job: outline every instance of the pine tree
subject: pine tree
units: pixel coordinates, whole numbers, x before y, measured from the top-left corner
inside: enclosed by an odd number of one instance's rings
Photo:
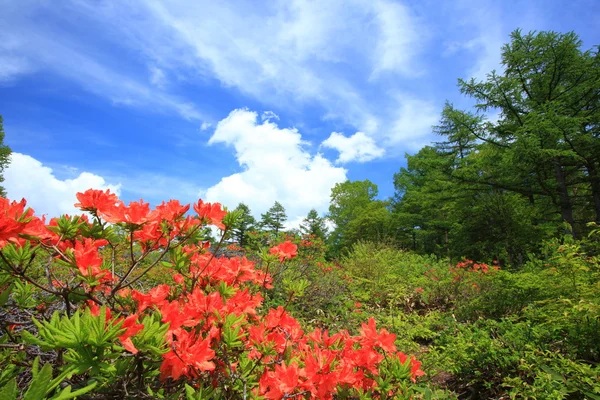
[[[237,221],[232,230],[234,239],[235,239],[240,247],[245,247],[248,242],[248,232],[252,231],[256,223],[255,218],[251,214],[249,207],[245,203],[240,203],[234,211],[241,213]]]
[[[324,240],[327,233],[327,229],[324,218],[319,217],[318,213],[315,209],[311,209],[301,225],[300,226],[300,231],[304,234],[314,235]]]
[[[285,221],[287,220],[287,216],[284,207],[280,203],[276,201],[272,207],[264,214],[261,214],[261,222],[260,224],[262,228],[275,234],[275,236],[283,229]]]

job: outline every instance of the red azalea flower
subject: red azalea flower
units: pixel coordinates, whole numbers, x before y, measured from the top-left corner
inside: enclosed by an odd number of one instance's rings
[[[198,215],[202,219],[206,219],[208,223],[218,227],[218,228],[225,231],[225,226],[222,222],[223,217],[228,213],[222,209],[220,203],[205,203],[200,199],[197,204],[194,204],[194,209]]]
[[[118,198],[116,194],[110,193],[110,188],[105,191],[99,190],[89,189],[82,193],[77,193],[76,196],[80,203],[75,203],[74,206],[84,211],[96,212],[98,211],[102,212],[109,211],[116,206],[123,203]]]
[[[287,241],[283,243],[270,249],[270,253],[279,256],[281,263],[286,259],[290,259],[296,256],[298,247],[290,241]]]
[[[124,348],[133,354],[137,354],[138,352],[137,348],[133,344],[130,338],[136,334],[145,327],[143,326],[145,325],[137,323],[138,314],[132,314],[126,318],[121,328],[126,328],[126,330],[119,338]]]

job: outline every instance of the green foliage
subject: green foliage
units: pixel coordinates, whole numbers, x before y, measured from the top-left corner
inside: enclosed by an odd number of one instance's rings
[[[121,353],[113,344],[114,340],[124,331],[120,327],[122,323],[116,324],[107,323],[106,308],[102,308],[98,316],[93,316],[88,308],[84,312],[76,311],[71,317],[67,316],[60,317],[58,312],[55,312],[50,320],[41,322],[32,319],[38,329],[38,338],[25,330],[21,332],[23,337],[28,343],[39,345],[43,350],[68,349],[63,358],[72,367],[74,372],[81,374],[89,370],[96,376],[113,377],[117,371],[113,363]]]
[[[336,184],[332,190],[328,218],[336,225],[329,238],[330,256],[337,257],[341,255],[359,240],[368,240],[373,241],[384,240],[391,237],[391,214],[388,209],[388,203],[376,199],[378,192],[377,186],[368,180],[363,181],[348,181]]]
[[[490,73],[484,82],[459,80],[461,91],[477,100],[477,111],[500,110],[500,117],[497,123],[478,121],[472,130],[473,134],[483,141],[478,157],[480,162],[477,168],[460,169],[457,175],[463,179],[498,187],[544,201],[549,200],[554,207],[555,213],[578,231],[583,227],[574,225],[578,216],[587,219],[589,215],[583,202],[590,201],[598,192],[599,145],[592,132],[597,129],[600,113],[597,103],[597,88],[600,84],[600,65],[597,50],[581,51],[582,43],[574,33],[561,34],[549,32],[523,34],[518,30],[511,34],[511,42],[502,48],[503,74]],[[600,210],[597,205],[590,210],[598,218]]]
[[[350,296],[362,304],[353,314],[353,320],[363,320],[373,315],[397,335],[396,344],[402,348],[419,354],[424,369],[429,372],[431,388],[449,388],[456,393],[476,395],[485,398],[591,399],[600,394],[600,372],[596,366],[600,352],[600,310],[597,271],[599,259],[584,250],[594,251],[597,247],[595,233],[583,241],[575,241],[569,234],[560,240],[549,240],[543,244],[543,257],[531,257],[519,271],[495,270],[492,266],[485,272],[405,251],[379,243],[359,242],[341,259],[342,269],[353,279],[349,284]],[[463,262],[467,267],[474,264]]]
[[[73,369],[68,369],[53,379],[53,369],[50,363],[46,363],[40,370],[39,365],[39,359],[37,358],[33,361],[32,370],[32,379],[21,400],[43,400],[47,399],[60,400],[74,399],[91,391],[96,387],[97,382],[93,382],[86,386],[73,391],[70,385],[66,386],[59,391],[58,388],[65,378],[70,378],[73,373]],[[0,397],[4,400],[16,400],[18,395],[17,389],[16,380],[12,378],[0,391]]]
[[[34,296],[34,286],[26,282],[14,281],[14,286],[12,290],[12,297],[15,303],[18,307],[25,308],[30,308],[36,306],[37,302]]]
[[[162,324],[159,318],[155,315],[147,315],[140,321],[145,327],[131,339],[135,346],[141,353],[158,359],[159,356],[165,353],[168,349],[164,339],[166,333],[168,328],[165,324]]]
[[[492,320],[482,320],[470,325],[459,324],[443,333],[432,352],[439,356],[440,366],[454,373],[460,386],[468,387],[473,391],[492,393],[498,395],[506,391],[514,398],[554,398],[558,399],[575,398],[583,399],[591,393],[600,393],[599,369],[574,359],[568,358],[561,354],[549,349],[545,342],[544,326],[532,325],[531,321],[520,322],[509,320],[496,321]]]
[[[498,259],[501,265],[522,266],[530,253],[537,253],[542,242],[561,230],[561,221],[566,221],[573,236],[582,237],[586,230],[585,223],[600,219],[600,142],[597,136],[600,117],[597,89],[600,85],[600,60],[597,49],[584,51],[578,37],[573,33],[544,32],[524,34],[518,30],[512,33],[510,43],[502,48],[503,71],[489,73],[484,81],[458,80],[461,92],[477,101],[474,111],[462,111],[447,103],[442,113],[440,123],[434,130],[445,140],[422,149],[415,155],[407,156],[408,165],[395,175],[394,217],[400,242],[407,248],[455,259],[465,256],[476,259]],[[499,115],[495,122],[487,118],[490,112]]]
[[[358,301],[392,307],[406,307],[410,309],[411,300],[415,295],[415,290],[432,283],[428,294],[434,295],[439,286],[437,281],[433,281],[425,275],[433,268],[442,271],[447,270],[447,263],[437,261],[432,257],[418,255],[413,253],[398,249],[391,245],[371,242],[358,242],[353,246],[348,254],[341,259],[343,269],[353,280],[353,286],[361,292]],[[424,300],[423,296],[419,296],[420,300]]]
[[[274,288],[265,293],[267,302],[271,307],[284,306],[293,313],[295,317],[308,324],[330,329],[349,328],[348,324],[352,318],[349,308],[347,277],[338,264],[327,262],[325,256],[326,248],[322,239],[313,235],[298,235],[287,233],[272,241],[270,245],[275,245],[288,239],[298,246],[298,254],[294,259],[281,263],[264,249],[258,251],[252,246],[246,249],[246,255],[252,259],[259,259],[262,264],[261,268],[267,270],[272,274]]]

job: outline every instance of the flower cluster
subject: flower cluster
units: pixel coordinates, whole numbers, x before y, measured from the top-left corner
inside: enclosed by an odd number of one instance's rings
[[[34,215],[24,200],[14,203],[0,197],[0,254],[9,274],[65,300],[67,319],[72,306],[84,310],[94,318],[101,318],[107,329],[116,329],[113,345],[132,355],[132,373],[125,376],[152,377],[152,365],[144,362],[156,359],[161,380],[168,381],[171,388],[190,382],[193,387],[220,390],[223,395],[249,393],[258,398],[277,399],[295,397],[329,399],[342,394],[384,396],[405,394],[407,381],[414,381],[423,373],[417,360],[397,351],[395,344],[396,336],[385,329],[377,329],[373,318],[362,325],[358,335],[351,335],[346,331],[331,334],[326,330],[305,331],[283,306],[265,311],[261,308],[264,290],[270,287],[271,276],[245,257],[223,257],[200,233],[208,223],[221,229],[225,238],[231,224],[220,204],[199,202],[193,205],[183,205],[175,200],[164,202],[153,209],[142,200],[125,205],[114,193],[92,189],[78,195],[77,207],[91,214],[91,219],[85,216],[55,218],[48,223]],[[24,260],[33,259],[35,251],[47,251],[52,257],[47,269],[50,284],[46,285],[23,271]],[[283,263],[297,256],[298,246],[288,240],[271,248],[270,252]],[[163,268],[168,272],[163,283],[143,289],[139,287],[150,271]]]
[[[470,272],[475,272],[486,273],[490,271],[490,267],[484,263],[476,263],[472,260],[466,259],[457,263],[455,268],[451,268],[451,270],[456,270],[461,269],[466,270]],[[498,266],[495,265],[491,268],[494,270],[499,270]]]
[[[451,267],[449,271],[452,277],[452,283],[459,284],[464,281],[469,282],[471,287],[477,291],[481,289],[478,278],[483,278],[485,275],[490,274],[499,270],[499,266],[494,265],[490,268],[486,263],[475,263],[473,260],[465,259],[462,261],[457,263],[455,267]]]

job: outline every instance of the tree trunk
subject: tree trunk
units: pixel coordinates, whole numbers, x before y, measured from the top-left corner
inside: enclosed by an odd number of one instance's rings
[[[568,188],[566,182],[566,177],[563,169],[559,162],[555,160],[554,164],[555,174],[555,178],[557,182],[558,186],[559,198],[559,204],[561,212],[562,219],[570,225],[571,229],[571,233],[573,237],[576,237],[575,233],[574,224],[573,211],[570,197],[568,192]]]
[[[589,176],[594,206],[595,211],[596,215],[595,222],[600,224],[600,178],[598,174],[598,171],[596,167],[593,162],[586,165]]]

